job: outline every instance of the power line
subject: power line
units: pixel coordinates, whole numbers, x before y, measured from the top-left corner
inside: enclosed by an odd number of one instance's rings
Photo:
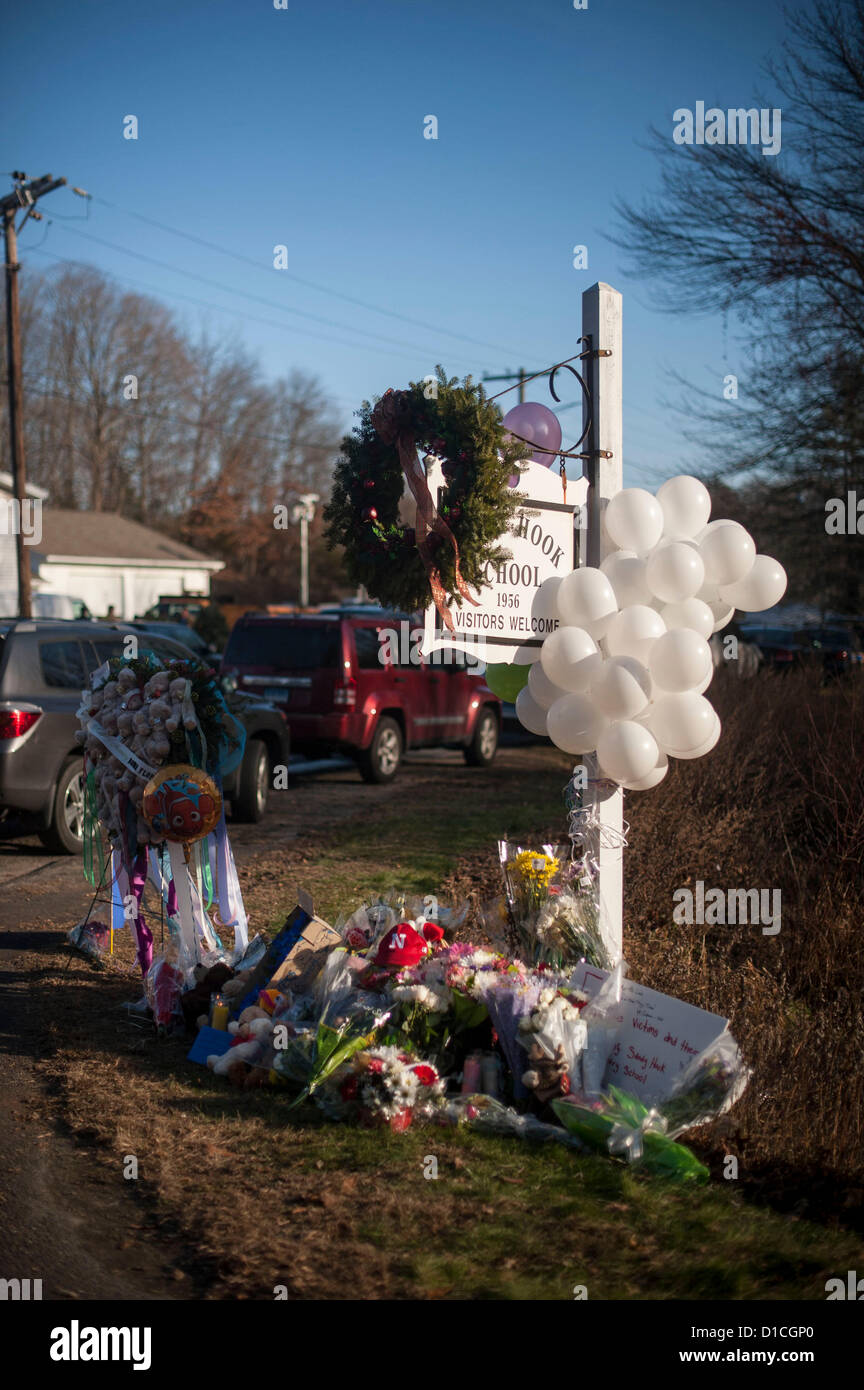
[[[249,313],[187,295],[175,290],[168,292],[126,276],[117,275],[112,272],[112,277],[119,282],[171,300],[177,299],[233,317],[245,322],[255,322],[295,337],[308,338],[352,349],[403,358],[405,351],[363,343],[352,343],[339,338],[277,322]],[[92,263],[56,255],[37,247],[27,248],[27,254],[39,254],[62,264],[80,266],[87,269],[100,269]],[[452,359],[456,362],[466,365],[464,359]],[[361,332],[361,330],[348,329],[352,332]]]
[[[322,284],[304,278],[287,271],[280,271],[286,278],[305,287],[326,294],[367,310],[411,324],[432,332],[456,338],[474,345],[492,349],[497,352],[507,350],[500,344],[493,344],[456,331],[436,326],[393,310],[380,307]],[[93,201],[154,227],[249,265],[258,270],[266,269],[261,263],[253,258],[208,240],[94,195],[90,195]]]
[[[60,231],[84,238],[97,244],[165,270],[199,282],[222,292],[263,304],[269,308],[308,319],[326,326],[356,333],[409,349],[427,356],[431,355],[428,348],[363,329],[358,329],[349,324],[331,320],[307,311],[276,304],[271,300],[248,291],[239,290],[234,287],[160,260],[146,254],[68,226],[61,226]]]

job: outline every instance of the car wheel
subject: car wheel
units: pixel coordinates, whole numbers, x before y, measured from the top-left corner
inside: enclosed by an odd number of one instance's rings
[[[79,854],[83,852],[84,812],[84,774],[83,763],[80,758],[70,758],[62,767],[53,799],[50,823],[38,832],[44,846],[56,854]]]
[[[493,710],[487,707],[481,710],[476,723],[473,736],[470,743],[463,748],[465,760],[470,766],[486,767],[491,764],[497,753],[499,738],[499,730],[498,721]]]
[[[253,738],[247,744],[240,772],[238,791],[231,803],[233,819],[238,822],[257,823],[263,818],[267,808],[270,786],[270,758],[267,746],[263,740]]]
[[[382,784],[392,781],[398,770],[403,755],[403,738],[401,729],[394,719],[385,717],[378,722],[369,749],[364,751],[360,759],[360,769],[363,779],[370,783]]]

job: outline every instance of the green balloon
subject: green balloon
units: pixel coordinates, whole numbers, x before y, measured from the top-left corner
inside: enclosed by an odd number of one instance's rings
[[[521,665],[514,663],[487,664],[485,679],[488,686],[502,701],[513,703],[519,693],[527,684],[530,665]]]

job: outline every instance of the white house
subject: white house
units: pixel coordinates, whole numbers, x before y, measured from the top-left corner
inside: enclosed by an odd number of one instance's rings
[[[77,511],[44,506],[45,490],[28,487],[28,498],[33,497],[36,514],[26,517],[35,614],[49,616],[75,616],[73,601],[83,601],[94,616],[105,616],[111,606],[118,618],[131,618],[144,613],[161,597],[209,595],[211,576],[222,569],[224,563],[116,513]],[[0,616],[17,613],[16,514],[11,496],[12,478],[0,472]]]

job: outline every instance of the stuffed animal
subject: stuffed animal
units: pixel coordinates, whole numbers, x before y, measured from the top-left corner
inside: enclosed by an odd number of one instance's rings
[[[171,681],[167,691],[171,706],[170,712],[165,719],[165,726],[168,732],[174,732],[184,723],[184,700],[188,683],[184,678],[178,677]]]
[[[128,667],[124,667],[119,672],[117,676],[116,681],[118,688],[121,693],[121,698],[124,698],[126,693],[130,691],[138,685],[138,681],[137,677],[132,669]]]
[[[156,699],[164,696],[171,683],[171,677],[167,671],[159,671],[149,678],[144,687],[143,693],[146,700]]]
[[[535,1040],[531,1045],[528,1056],[532,1067],[525,1072],[522,1078],[523,1084],[532,1091],[543,1105],[557,1096],[569,1094],[570,1085],[563,1045],[559,1044],[556,1049],[555,1057],[551,1059]]]
[[[135,734],[144,737],[148,736],[151,731],[149,717],[147,710],[143,708],[134,712],[132,717],[133,727]]]
[[[151,727],[155,728],[162,723],[171,715],[172,707],[170,701],[162,697],[150,701],[148,708],[149,716]]]

